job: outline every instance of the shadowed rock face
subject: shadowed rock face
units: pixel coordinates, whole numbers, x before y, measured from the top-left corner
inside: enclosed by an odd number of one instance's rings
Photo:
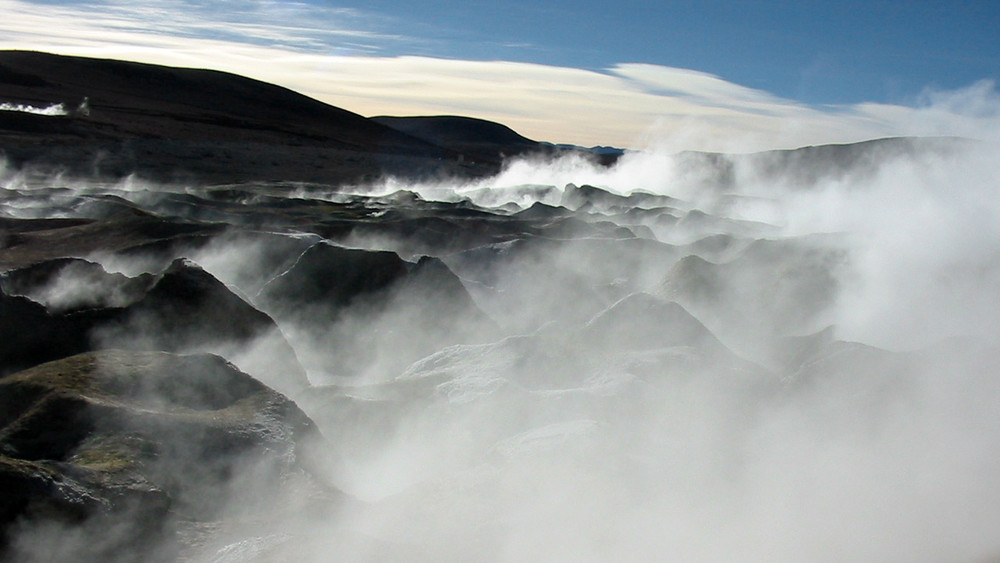
[[[30,266],[0,273],[0,287],[6,295],[31,295],[36,302],[43,303],[49,311],[58,313],[72,310],[125,307],[141,299],[155,281],[155,277],[149,274],[130,278],[119,273],[109,273],[98,264],[77,258],[60,258],[37,263]]]
[[[84,215],[75,219],[53,220],[43,218],[36,220],[29,218],[5,219],[2,252],[0,256],[0,269],[5,270],[32,265],[48,259],[85,256],[95,252],[119,252],[153,243],[169,243],[189,236],[219,234],[223,229],[223,225],[173,221],[134,209],[130,209],[105,218],[93,219]],[[75,205],[68,213],[77,214],[79,207]],[[73,203],[83,203],[75,199]]]
[[[4,528],[21,534],[18,543],[3,545],[9,556],[59,553],[58,547],[31,544],[31,532],[41,526],[82,526],[100,534],[73,555],[83,561],[105,557],[117,560],[170,559],[174,549],[174,529],[178,517],[212,518],[230,495],[253,495],[232,487],[240,473],[248,470],[271,475],[276,482],[308,484],[310,479],[301,466],[301,447],[320,436],[311,422],[293,403],[214,355],[180,356],[166,353],[105,350],[71,357],[8,376],[0,382],[0,511]]]
[[[263,332],[275,328],[272,320],[265,314],[251,307],[212,276],[193,263],[178,258],[166,269],[141,300],[126,309],[124,324],[146,323],[159,334],[151,337],[157,340],[151,347],[174,350],[195,345],[194,338],[206,343],[232,340],[243,341],[251,339]]]
[[[714,348],[721,347],[721,343],[694,317],[675,302],[665,302],[647,294],[633,294],[623,299],[598,315],[585,325],[585,336],[594,342],[618,350],[641,349],[651,349],[675,346],[704,346]]]
[[[834,300],[839,289],[838,278],[850,257],[832,238],[828,240],[803,238],[794,240],[757,240],[738,250],[734,257],[723,263],[710,262],[697,255],[689,255],[678,261],[664,277],[657,290],[658,295],[681,303],[710,323],[724,327],[726,331],[755,334],[766,341],[772,336],[806,330]]]
[[[41,305],[25,297],[7,294],[0,294],[0,361],[2,368],[1,374],[6,374],[50,360],[79,353],[87,349],[88,343],[86,327],[89,323],[79,321],[74,317],[53,316]]]
[[[368,373],[377,366],[378,371],[401,371],[410,363],[444,346],[464,342],[477,342],[496,335],[496,326],[475,304],[457,276],[439,259],[425,256],[416,263],[403,261],[396,252],[352,249],[321,242],[306,249],[291,266],[268,282],[254,298],[254,302],[282,323],[286,323],[303,339],[314,342],[315,354],[303,359],[308,370],[331,372],[348,376]]]
[[[307,386],[306,377],[291,349],[270,317],[249,305],[212,276],[192,263],[179,258],[159,275],[145,274],[132,278],[106,272],[100,265],[77,259],[59,259],[0,274],[0,309],[4,314],[0,319],[0,334],[7,336],[0,344],[0,364],[4,373],[94,349],[116,347],[146,350],[226,352],[243,347],[262,346],[282,368],[269,382],[286,392],[295,392]]]
[[[344,248],[324,243],[319,243],[307,249],[289,269],[273,279],[261,289],[257,299],[270,308],[286,309],[290,307],[325,306],[335,308],[344,307],[360,296],[386,289],[389,285],[405,276],[407,271],[403,261],[395,253],[386,251],[378,252]]]

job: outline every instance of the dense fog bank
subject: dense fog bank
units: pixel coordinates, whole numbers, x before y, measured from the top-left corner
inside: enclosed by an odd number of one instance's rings
[[[987,559],[998,555],[1000,480],[999,378],[1000,238],[995,145],[949,139],[890,139],[866,143],[747,155],[627,153],[611,168],[577,158],[511,161],[499,176],[485,180],[415,184],[391,179],[346,190],[318,184],[158,185],[135,178],[113,185],[53,179],[40,183],[7,169],[1,199],[4,328],[4,363],[4,373],[93,350],[167,351],[185,357],[210,352],[292,400],[311,423],[291,416],[290,429],[315,424],[289,488],[260,452],[231,468],[219,506],[205,513],[167,510],[182,538],[173,556],[199,561],[276,560],[586,560],[645,559],[798,561]],[[54,539],[79,541],[84,555],[89,538],[22,518],[9,544],[24,559],[41,559]],[[27,336],[11,320],[14,314],[52,329]],[[263,510],[258,501],[273,489],[281,506]]]

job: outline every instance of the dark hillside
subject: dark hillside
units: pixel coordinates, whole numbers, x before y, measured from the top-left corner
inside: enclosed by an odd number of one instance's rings
[[[555,155],[569,153],[579,153],[606,165],[613,164],[619,155],[602,155],[579,147],[538,142],[525,137],[503,124],[471,117],[445,115],[441,116],[413,116],[409,117],[387,116],[379,116],[371,118],[372,120],[446,149],[473,156],[480,161],[493,162],[502,162],[504,158],[532,153]]]
[[[210,181],[237,181],[275,178],[336,183],[361,180],[383,174],[413,175],[438,174],[480,175],[494,169],[473,164],[476,160],[436,146],[363,117],[272,84],[222,72],[21,51],[0,51],[0,102],[46,107],[62,103],[69,115],[45,116],[19,112],[0,112],[0,138],[6,157],[18,166],[29,162],[73,173],[116,177],[135,172],[153,177],[188,176]]]
[[[466,148],[509,147],[513,150],[538,150],[539,143],[523,136],[503,124],[475,118],[459,116],[417,116],[411,117],[379,116],[370,118],[376,122],[439,146],[460,150]]]

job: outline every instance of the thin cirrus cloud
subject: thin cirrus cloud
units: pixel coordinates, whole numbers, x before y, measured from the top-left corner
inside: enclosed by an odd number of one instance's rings
[[[49,3],[14,0],[1,2],[5,16],[4,33],[24,36],[53,36],[66,31],[66,43],[72,43],[75,38],[96,39],[106,37],[110,45],[124,35],[136,34],[151,42],[164,39],[213,39],[242,44],[285,47],[290,49],[323,52],[329,45],[348,42],[365,48],[369,54],[377,54],[382,45],[389,46],[406,41],[401,36],[369,30],[375,23],[370,16],[348,8],[320,8],[307,3],[252,0],[230,0],[219,2],[148,0],[125,2],[118,0]]]
[[[928,93],[917,107],[868,103],[845,106],[812,107],[701,72],[649,64],[618,64],[600,71],[517,62],[446,59],[399,54],[433,52],[434,40],[388,33],[388,16],[306,3],[248,0],[202,3],[158,0],[42,3],[19,0],[0,0],[0,48],[32,49],[229,71],[282,85],[363,115],[467,115],[503,122],[530,138],[585,145],[612,145],[635,148],[652,145],[675,150],[746,151],[858,140],[895,135],[954,135],[982,137],[1000,129],[1000,102],[993,83],[981,82],[956,92]]]

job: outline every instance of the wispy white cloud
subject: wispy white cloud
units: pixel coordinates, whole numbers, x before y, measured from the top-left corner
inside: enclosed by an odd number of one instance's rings
[[[619,64],[603,72],[516,62],[451,60],[411,56],[384,56],[401,45],[417,46],[421,39],[381,33],[377,15],[300,2],[241,0],[208,3],[147,0],[128,2],[116,0],[71,4],[42,4],[16,0],[0,0],[0,48],[25,48],[229,71],[282,85],[363,115],[463,114],[499,121],[534,139],[562,142],[640,147],[651,144],[670,149],[741,151],[860,140],[891,135],[956,135],[988,138],[1000,130],[998,94],[993,83],[979,83],[957,92],[928,92],[915,107],[867,103],[850,106],[813,107],[729,82],[707,73],[646,64]]]
[[[331,46],[344,42],[365,46],[367,54],[376,54],[384,47],[407,41],[419,42],[421,40],[378,31],[378,16],[347,8],[338,8],[295,1],[229,0],[210,2],[147,0],[132,2],[113,0],[52,4],[16,0],[2,3],[7,19],[5,28],[17,27],[43,35],[52,34],[51,25],[65,28],[72,34],[99,31],[113,34],[134,33],[149,37],[225,40],[229,42],[266,46],[274,46],[310,52],[326,52]],[[48,23],[43,28],[25,28],[17,24],[18,20],[28,23]]]

